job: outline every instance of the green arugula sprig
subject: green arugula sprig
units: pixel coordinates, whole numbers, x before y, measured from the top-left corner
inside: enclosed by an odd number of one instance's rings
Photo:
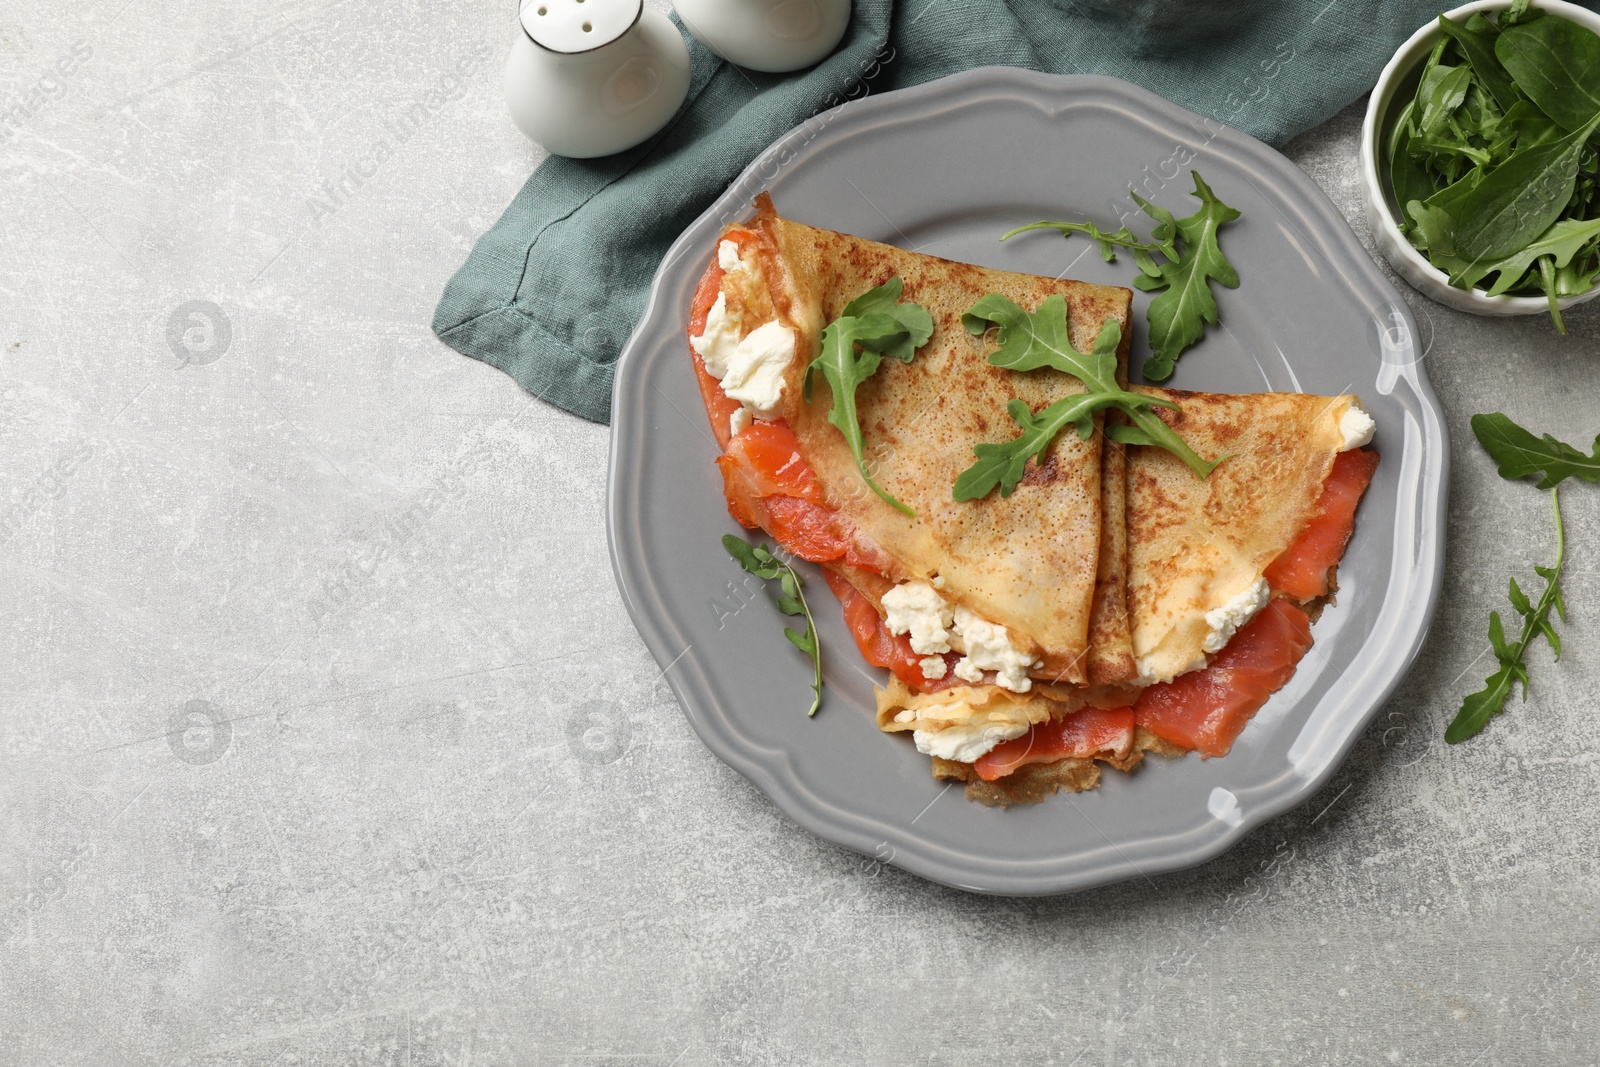
[[[1531,684],[1524,656],[1531,641],[1542,634],[1559,662],[1562,642],[1550,618],[1552,609],[1564,623],[1566,616],[1560,583],[1567,550],[1557,486],[1569,477],[1600,483],[1600,437],[1591,456],[1547,434],[1537,437],[1501,413],[1475,415],[1471,421],[1476,438],[1498,465],[1500,476],[1510,479],[1539,475],[1538,488],[1550,490],[1556,535],[1556,560],[1553,566],[1535,566],[1535,573],[1546,582],[1537,604],[1529,600],[1514,578],[1509,583],[1508,600],[1523,622],[1517,641],[1508,643],[1499,612],[1490,613],[1489,642],[1499,665],[1482,690],[1467,696],[1445,733],[1446,742],[1457,743],[1478,734],[1492,717],[1503,710],[1515,684],[1521,684],[1524,701]]]
[[[778,557],[764,544],[753,545],[734,535],[723,535],[722,544],[732,557],[748,572],[764,580],[779,579],[781,594],[776,601],[779,610],[789,616],[805,616],[806,628],[803,632],[785,627],[784,634],[793,645],[811,658],[813,666],[813,701],[808,711],[808,717],[814,716],[820,707],[822,694],[822,670],[819,640],[813,619],[803,591],[803,581],[793,567]]]
[[[1593,483],[1600,483],[1600,434],[1596,438],[1592,454],[1586,454],[1546,433],[1540,439],[1501,413],[1475,415],[1471,421],[1475,435],[1499,466],[1499,474],[1505,479],[1516,479],[1535,474],[1542,475],[1537,488],[1552,489],[1569,476]]]
[[[1043,229],[1054,229],[1066,238],[1077,232],[1095,240],[1105,263],[1113,263],[1116,259],[1116,249],[1121,248],[1138,254],[1160,252],[1175,261],[1180,257],[1171,234],[1165,241],[1154,238],[1148,242],[1141,242],[1126,225],[1113,233],[1104,232],[1093,222],[1040,221],[1014,228],[1001,236],[1000,240],[1004,241],[1020,233]]]
[[[1132,283],[1143,291],[1160,293],[1147,308],[1152,356],[1143,363],[1142,372],[1147,379],[1161,381],[1171,376],[1180,353],[1203,337],[1207,324],[1218,325],[1219,311],[1209,283],[1214,280],[1227,288],[1237,288],[1240,284],[1237,272],[1221,251],[1217,233],[1223,225],[1240,217],[1241,212],[1221,202],[1196,171],[1190,171],[1196,186],[1192,194],[1201,201],[1200,209],[1188,217],[1173,221],[1170,213],[1162,212],[1164,225],[1174,226],[1183,243],[1181,256],[1164,264],[1141,263],[1141,273]],[[1153,206],[1131,193],[1154,218]]]
[[[1134,425],[1107,428],[1107,434],[1124,443],[1163,447],[1179,457],[1202,479],[1219,464],[1201,459],[1152,409],[1157,406],[1178,408],[1175,402],[1123,389],[1115,379],[1121,328],[1114,319],[1106,319],[1089,353],[1078,352],[1070,342],[1065,298],[1058,294],[1050,296],[1031,314],[1000,293],[981,298],[962,318],[968,331],[978,336],[998,326],[998,349],[987,358],[990,364],[1020,372],[1049,367],[1078,378],[1087,391],[1058,400],[1035,415],[1022,400],[1012,400],[1006,409],[1023,433],[1009,442],[975,444],[976,462],[960,474],[953,485],[953,498],[958,501],[981,499],[997,488],[1008,497],[1022,480],[1029,459],[1040,462],[1052,441],[1069,424],[1086,440],[1094,430],[1093,414],[1108,409],[1122,411]]]
[[[1565,537],[1557,490],[1551,489],[1557,539],[1557,555],[1554,567],[1535,566],[1535,572],[1547,582],[1537,605],[1531,603],[1514,578],[1510,580],[1508,599],[1523,620],[1520,636],[1514,644],[1508,644],[1499,612],[1491,612],[1488,635],[1500,668],[1486,680],[1485,688],[1465,698],[1457,714],[1445,731],[1445,740],[1453,744],[1466,740],[1481,731],[1492,716],[1502,711],[1515,683],[1521,683],[1524,702],[1531,684],[1524,658],[1528,645],[1535,635],[1543,634],[1558,662],[1561,654],[1561,639],[1548,618],[1553,607],[1564,623],[1566,615],[1559,584],[1565,557]]]
[[[819,368],[832,389],[833,403],[827,418],[843,434],[863,479],[879,497],[909,517],[915,512],[882,489],[868,471],[856,404],[856,389],[877,371],[884,355],[909,364],[917,350],[931,338],[933,325],[930,313],[920,305],[900,300],[904,282],[897,276],[848,303],[840,317],[823,329],[821,351],[806,370],[804,393],[808,403],[811,399],[811,372]]]
[[[1400,110],[1383,146],[1398,227],[1454,286],[1499,295],[1545,294],[1556,330],[1565,334],[1558,299],[1591,290],[1600,272],[1600,168],[1594,133],[1600,126],[1600,35],[1570,20],[1541,11],[1520,0],[1496,19],[1478,12],[1458,24],[1440,16],[1441,37],[1423,67],[1415,97]]]
[[[1191,172],[1195,185],[1192,195],[1202,202],[1197,212],[1179,220],[1170,211],[1130,190],[1129,195],[1155,223],[1150,241],[1140,241],[1125,225],[1113,234],[1102,230],[1094,222],[1042,221],[1015,228],[1002,236],[1001,241],[1031,230],[1052,229],[1067,237],[1079,232],[1096,241],[1106,262],[1114,262],[1117,247],[1131,251],[1139,271],[1132,284],[1144,291],[1158,293],[1146,311],[1152,354],[1141,367],[1145,379],[1159,382],[1170,377],[1182,352],[1202,338],[1207,325],[1217,325],[1220,316],[1210,283],[1214,281],[1230,289],[1239,287],[1238,274],[1221,250],[1217,235],[1223,225],[1240,217],[1240,212],[1222,202],[1195,170]]]

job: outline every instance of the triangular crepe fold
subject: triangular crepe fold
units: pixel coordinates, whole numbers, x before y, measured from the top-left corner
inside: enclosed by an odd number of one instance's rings
[[[763,194],[754,221],[729,228],[755,233],[757,270],[746,269],[743,287],[771,293],[771,312],[798,332],[801,358],[791,367],[779,413],[793,430],[832,507],[895,563],[895,580],[939,578],[943,597],[1007,628],[1016,644],[1030,641],[1050,677],[1074,684],[1086,683],[1102,535],[1101,434],[1084,441],[1070,433],[1061,435],[1041,463],[1010,496],[957,503],[950,492],[956,476],[972,462],[974,444],[1010,440],[1017,430],[1005,412],[1008,401],[1021,398],[1034,411],[1083,388],[1073,377],[1047,370],[1018,374],[987,363],[993,344],[966,332],[961,316],[986,293],[1000,293],[1031,309],[1055,293],[1066,297],[1073,343],[1087,350],[1106,318],[1116,319],[1127,336],[1131,291],[1000,271],[945,260],[782,219]],[[879,485],[915,511],[915,519],[901,514],[866,488],[842,433],[827,419],[832,397],[818,375],[809,404],[803,397],[803,366],[820,349],[821,332],[854,298],[897,275],[904,283],[902,299],[926,306],[934,321],[933,335],[908,365],[890,359],[856,393],[866,454]],[[746,324],[767,314],[756,294]]]

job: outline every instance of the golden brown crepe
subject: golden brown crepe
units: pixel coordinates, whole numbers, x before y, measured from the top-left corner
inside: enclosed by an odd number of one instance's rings
[[[1144,679],[1165,679],[1204,664],[1205,640],[1213,629],[1206,616],[1223,608],[1262,579],[1263,571],[1305,531],[1315,514],[1324,482],[1345,439],[1340,425],[1346,413],[1360,402],[1352,395],[1329,397],[1300,394],[1211,394],[1137,387],[1141,391],[1178,401],[1180,409],[1155,409],[1201,456],[1232,456],[1201,481],[1172,454],[1152,447],[1132,447],[1128,486],[1129,573],[1128,592],[1134,655]]]
[[[800,359],[790,367],[779,415],[790,425],[833,507],[894,561],[897,580],[942,578],[942,596],[1009,630],[1013,642],[1043,659],[1041,674],[1079,685],[1089,681],[1088,653],[1097,582],[1115,558],[1102,565],[1102,438],[1064,434],[1011,496],[957,503],[950,493],[954,480],[973,460],[973,444],[1009,440],[1018,431],[1005,412],[1008,401],[1022,398],[1034,411],[1084,387],[1074,378],[1048,369],[1020,375],[988,364],[992,344],[967,333],[960,318],[983,294],[1001,293],[1030,309],[1057,292],[1067,299],[1073,343],[1087,349],[1107,317],[1117,319],[1127,337],[1131,291],[1000,271],[940,259],[782,219],[763,194],[754,221],[729,228],[756,232],[770,252],[723,286],[724,297],[750,327],[774,317],[798,331]],[[802,398],[803,366],[820,347],[821,331],[856,297],[896,275],[904,281],[903,299],[924,305],[933,316],[934,333],[909,365],[890,359],[856,393],[866,455],[882,488],[917,512],[909,519],[867,489],[841,432],[826,420],[832,397],[819,378],[810,404]],[[1126,659],[1120,634],[1112,634],[1108,663]],[[1122,614],[1101,609],[1111,626]],[[1119,536],[1120,521],[1112,514],[1112,538]]]
[[[1341,423],[1358,398],[1293,394],[1207,394],[1139,387],[1140,391],[1178,401],[1180,409],[1156,409],[1201,456],[1231,456],[1203,481],[1166,450],[1142,446],[1128,448],[1126,549],[1128,556],[1128,617],[1142,682],[1166,679],[1204,666],[1214,627],[1208,617],[1260,581],[1269,564],[1291,546],[1315,516],[1323,484],[1345,441]],[[1025,699],[985,685],[931,694],[912,693],[894,678],[878,695],[878,723],[883,731],[961,729],[973,731],[1060,718],[1086,706],[1115,707],[1134,703],[1140,686],[1037,686]],[[1100,778],[1091,758],[1030,765],[996,782],[983,782],[967,764],[934,757],[935,777],[965,781],[969,798],[995,805],[1036,802],[1054,792],[1095,788]],[[1105,753],[1095,757],[1127,771],[1148,751],[1180,756],[1184,751],[1139,729],[1130,753]]]
[[[1167,451],[1063,433],[1010,496],[957,503],[950,494],[955,477],[973,461],[973,444],[1009,440],[1017,434],[1005,404],[1019,398],[1035,411],[1082,388],[1075,378],[1049,370],[1015,373],[988,364],[993,339],[973,338],[961,317],[984,294],[1001,293],[1029,311],[1057,292],[1067,298],[1072,344],[1087,350],[1107,317],[1122,326],[1119,378],[1126,381],[1130,291],[1004,272],[939,259],[782,219],[763,193],[754,220],[727,228],[756,235],[721,281],[720,293],[745,334],[773,320],[796,331],[796,349],[774,417],[788,424],[832,509],[870,546],[873,570],[837,559],[826,564],[883,611],[883,596],[899,582],[934,581],[942,597],[1008,629],[1013,644],[1042,659],[1026,694],[979,682],[921,694],[894,677],[877,698],[880,729],[950,739],[1016,737],[1035,725],[1089,706],[1120,709],[1135,702],[1140,686],[1200,668],[1250,610],[1250,590],[1264,590],[1263,571],[1310,523],[1335,456],[1345,443],[1341,423],[1356,398],[1281,394],[1225,395],[1138,388],[1181,405],[1157,412],[1203,457],[1231,456],[1203,481]],[[820,348],[821,333],[852,299],[898,275],[905,299],[927,307],[935,328],[909,365],[888,358],[856,394],[867,459],[878,484],[917,513],[909,518],[875,495],[862,478],[842,433],[827,420],[832,393],[818,377],[810,403],[804,399],[803,370]],[[973,799],[1002,804],[1035,801],[1056,790],[1094,788],[1098,759],[1129,770],[1147,750],[1180,752],[1141,728],[1125,749],[1027,767],[994,783],[981,782],[969,765],[934,755],[935,776],[964,780]],[[950,754],[950,743],[923,749]]]

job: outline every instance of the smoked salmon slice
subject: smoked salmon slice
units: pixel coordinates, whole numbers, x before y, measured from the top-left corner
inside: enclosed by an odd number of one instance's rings
[[[1351,450],[1338,455],[1324,484],[1316,515],[1308,527],[1289,548],[1268,566],[1263,575],[1273,588],[1296,599],[1307,600],[1329,593],[1331,573],[1342,557],[1352,534],[1356,509],[1374,474],[1379,458],[1375,451]]]
[[[729,440],[724,454],[715,460],[727,476],[728,468],[737,467],[746,487],[757,496],[785,495],[799,498],[817,505],[826,505],[826,499],[818,479],[802,456],[798,440],[787,424],[781,421],[754,421]]]
[[[701,394],[718,444],[725,449],[729,445],[730,431],[730,416],[742,406],[739,401],[730,398],[722,391],[720,381],[706,371],[702,357],[694,352],[691,344],[691,353]],[[703,334],[707,317],[720,291],[724,273],[717,256],[713,256],[697,287],[691,303],[688,336],[691,340]],[[745,231],[730,231],[721,239],[731,241],[743,250],[746,243],[756,241],[755,235]]]
[[[973,766],[980,778],[989,782],[1004,777],[1029,764],[1057,761],[1068,758],[1085,758],[1108,753],[1124,759],[1132,749],[1136,713],[1131,707],[1108,709],[1087,707],[1062,718],[1034,725],[1026,735],[1000,744],[977,760]]]
[[[1241,628],[1205,669],[1178,676],[1173,681],[1146,688],[1133,706],[1136,722],[1167,742],[1211,756],[1225,756],[1240,732],[1271,695],[1290,679],[1298,663],[1312,645],[1309,615],[1301,608],[1285,598],[1275,598],[1251,621]]]
[[[843,578],[825,569],[823,577],[842,605],[846,622],[864,659],[872,665],[889,669],[913,691],[932,692],[958,684],[966,684],[953,674],[954,663],[960,658],[955,652],[945,655],[947,667],[945,677],[937,680],[924,678],[920,664],[924,657],[912,651],[909,635],[894,635],[889,632],[872,601]]]

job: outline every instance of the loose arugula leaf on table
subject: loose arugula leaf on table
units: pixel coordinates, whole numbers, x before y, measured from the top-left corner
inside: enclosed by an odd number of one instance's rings
[[[1031,314],[1001,294],[989,294],[978,301],[962,318],[968,330],[978,336],[998,326],[998,349],[988,357],[991,364],[1020,372],[1049,367],[1078,378],[1087,391],[1057,401],[1035,415],[1020,399],[1009,402],[1007,411],[1023,432],[1009,442],[975,444],[976,462],[958,476],[953,488],[954,500],[980,499],[999,487],[1002,496],[1009,496],[1024,477],[1028,460],[1041,461],[1048,446],[1066,426],[1073,425],[1084,440],[1092,434],[1094,413],[1108,409],[1120,410],[1134,422],[1126,438],[1113,434],[1115,439],[1167,449],[1184,461],[1198,477],[1206,478],[1220,461],[1206,462],[1151,410],[1158,406],[1177,408],[1174,402],[1125,390],[1116,381],[1117,355],[1122,330],[1114,319],[1106,319],[1089,353],[1078,352],[1070,343],[1066,300],[1059,294],[1050,296]]]
[[[1600,483],[1600,435],[1596,439],[1593,453],[1588,455],[1548,434],[1537,437],[1502,413],[1476,414],[1471,421],[1472,429],[1480,443],[1499,466],[1499,474],[1505,479],[1515,479],[1537,474],[1542,477],[1536,486],[1541,489],[1551,489],[1570,476],[1593,483]]]
[[[1514,579],[1510,580],[1508,598],[1523,622],[1518,640],[1513,644],[1507,642],[1500,613],[1491,612],[1488,634],[1499,667],[1486,681],[1485,688],[1465,698],[1457,714],[1445,731],[1445,740],[1453,745],[1480,733],[1491,717],[1503,710],[1515,684],[1521,683],[1524,701],[1531,684],[1525,660],[1528,645],[1536,635],[1542,635],[1548,643],[1556,660],[1560,658],[1561,640],[1549,617],[1553,607],[1562,621],[1566,620],[1565,606],[1561,596],[1560,579],[1565,557],[1565,537],[1557,489],[1551,488],[1557,540],[1556,562],[1552,567],[1536,566],[1535,571],[1546,583],[1537,605],[1531,602]]]
[[[1559,502],[1559,484],[1569,477],[1600,484],[1600,435],[1590,455],[1548,434],[1538,437],[1500,412],[1474,415],[1470,423],[1479,442],[1497,464],[1499,474],[1508,480],[1538,475],[1537,488],[1550,490],[1557,539],[1556,560],[1552,567],[1535,566],[1536,573],[1546,582],[1538,603],[1532,602],[1512,578],[1507,598],[1523,622],[1517,642],[1508,643],[1499,612],[1490,613],[1489,640],[1500,667],[1487,679],[1485,688],[1468,696],[1444,735],[1447,741],[1454,744],[1477,734],[1492,716],[1501,712],[1515,684],[1521,683],[1524,700],[1531,684],[1524,656],[1533,637],[1543,635],[1559,662],[1562,641],[1549,618],[1552,608],[1563,622],[1567,619],[1560,584],[1566,551],[1564,527]]]
[[[822,692],[822,675],[820,645],[813,619],[803,592],[803,580],[789,564],[775,555],[765,544],[754,545],[730,533],[722,538],[723,547],[746,571],[764,580],[779,579],[781,594],[777,600],[778,610],[789,616],[805,616],[806,628],[803,632],[785,627],[784,633],[789,642],[812,659],[814,699],[807,714],[813,717],[820,707]]]
[[[930,314],[920,305],[900,300],[904,282],[897,276],[848,303],[842,315],[823,330],[821,352],[806,370],[805,399],[811,400],[811,371],[819,369],[832,389],[833,403],[827,418],[843,435],[864,481],[879,497],[909,517],[915,512],[882,489],[868,472],[864,452],[864,442],[856,406],[856,389],[877,371],[884,355],[909,364],[918,348],[930,339],[933,326]]]
[[[1159,266],[1159,275],[1142,274],[1133,284],[1144,291],[1160,291],[1147,310],[1152,354],[1142,367],[1144,377],[1160,381],[1171,376],[1180,353],[1203,336],[1206,324],[1218,324],[1218,309],[1210,287],[1212,279],[1229,288],[1238,288],[1238,274],[1222,253],[1217,236],[1222,225],[1240,217],[1240,212],[1219,200],[1197,172],[1191,171],[1195,186],[1193,194],[1203,204],[1196,213],[1174,223],[1184,245],[1180,259]]]

